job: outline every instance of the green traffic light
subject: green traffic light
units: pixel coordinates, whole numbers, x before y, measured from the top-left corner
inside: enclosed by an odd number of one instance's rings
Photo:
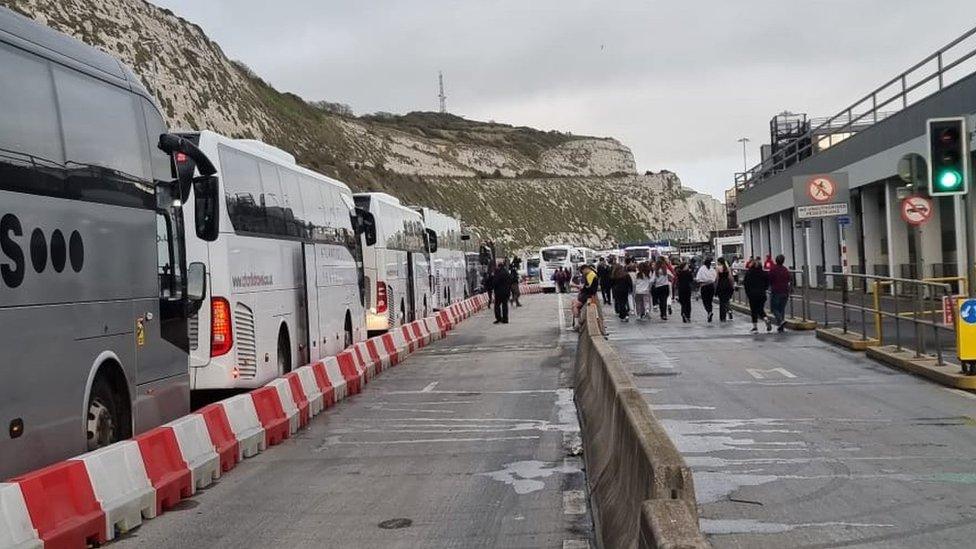
[[[948,170],[943,172],[938,176],[938,180],[940,188],[948,190],[954,189],[960,185],[962,181],[962,175],[953,170]]]

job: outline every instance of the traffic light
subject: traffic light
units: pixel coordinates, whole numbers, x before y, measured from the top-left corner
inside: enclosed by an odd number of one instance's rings
[[[929,169],[929,195],[936,196],[964,195],[968,192],[969,182],[969,147],[965,119],[961,117],[928,119]]]

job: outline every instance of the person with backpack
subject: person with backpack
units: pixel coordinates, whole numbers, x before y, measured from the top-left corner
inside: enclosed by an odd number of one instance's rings
[[[716,271],[712,265],[712,259],[705,259],[702,266],[698,270],[695,277],[695,281],[700,285],[700,293],[703,306],[707,314],[707,321],[712,323],[713,317],[713,301],[715,294],[715,284],[717,277]]]
[[[716,287],[716,295],[719,301],[719,312],[720,322],[724,322],[732,319],[730,302],[735,290],[736,282],[735,275],[724,258],[719,258],[718,261]]]
[[[761,262],[755,260],[747,271],[744,278],[744,288],[749,302],[753,328],[752,326],[751,333],[757,333],[757,328],[758,320],[761,319],[765,321],[767,332],[771,331],[772,327],[771,323],[765,312],[766,293],[769,288],[769,276],[764,270]]]
[[[605,304],[611,304],[612,299],[611,290],[611,280],[610,276],[613,263],[612,259],[608,262],[603,258],[601,257],[598,262],[596,273],[604,305]]]

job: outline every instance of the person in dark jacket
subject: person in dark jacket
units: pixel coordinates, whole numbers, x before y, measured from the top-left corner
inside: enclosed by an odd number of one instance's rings
[[[775,263],[768,273],[770,282],[770,306],[776,322],[778,332],[783,332],[786,324],[785,317],[787,305],[789,301],[790,290],[792,282],[792,275],[788,269],[784,266],[785,258],[784,254],[779,254],[775,259]]]
[[[731,299],[734,293],[736,283],[733,272],[723,257],[717,260],[718,266],[717,268],[716,295],[719,301],[719,312],[720,322],[724,322],[732,319],[730,304]]]
[[[495,270],[492,277],[492,285],[494,292],[494,304],[495,324],[509,322],[508,316],[509,306],[508,301],[511,290],[511,277],[509,273],[509,268],[506,260],[505,264]]]
[[[694,275],[689,264],[684,262],[679,265],[676,278],[677,294],[681,309],[682,322],[687,323],[691,323],[692,304],[691,304],[694,282]]]
[[[611,304],[612,300],[611,285],[612,287],[610,275],[613,263],[605,261],[601,256],[598,262],[596,272],[604,304]]]
[[[761,263],[757,261],[753,263],[746,273],[744,280],[744,286],[747,297],[749,301],[752,321],[753,326],[750,332],[754,333],[758,331],[757,324],[759,319],[763,319],[766,325],[767,331],[771,331],[772,327],[771,323],[765,313],[765,305],[767,297],[766,293],[769,288],[769,280],[768,273],[765,272]]]
[[[482,291],[488,294],[489,304],[487,305],[492,306],[493,300],[493,284],[492,280],[495,268],[495,265],[489,264],[486,268],[482,281]]]
[[[522,307],[519,301],[520,297],[520,283],[518,269],[518,258],[516,257],[513,261],[509,269],[509,272],[511,284],[510,301],[517,307]]]
[[[622,263],[616,263],[611,273],[613,299],[616,313],[622,322],[629,322],[629,296],[633,290],[633,280]]]

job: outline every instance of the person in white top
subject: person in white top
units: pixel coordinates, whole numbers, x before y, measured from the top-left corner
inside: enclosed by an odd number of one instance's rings
[[[713,321],[713,301],[715,294],[715,285],[717,278],[717,272],[712,265],[712,259],[705,259],[704,263],[698,270],[695,277],[695,281],[699,284],[702,303],[707,314],[708,323]]]
[[[639,320],[645,319],[649,311],[649,305],[651,297],[651,265],[647,262],[642,262],[638,267],[638,271],[636,276],[634,293],[635,303],[635,308]]]
[[[659,258],[652,274],[652,298],[659,308],[660,316],[662,320],[667,320],[669,311],[668,310],[669,297],[673,276],[668,266],[667,261],[663,258]]]

